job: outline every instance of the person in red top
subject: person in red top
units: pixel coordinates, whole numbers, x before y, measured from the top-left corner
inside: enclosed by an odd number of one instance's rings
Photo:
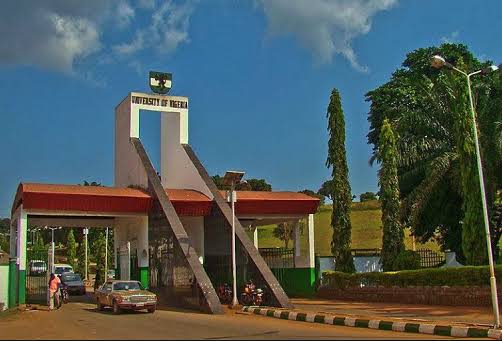
[[[53,310],[56,306],[59,310],[59,287],[61,282],[58,276],[57,276],[53,273],[51,273],[49,283],[48,282],[49,288],[49,310]]]

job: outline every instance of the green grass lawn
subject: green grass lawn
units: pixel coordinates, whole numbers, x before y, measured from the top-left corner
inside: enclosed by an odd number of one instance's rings
[[[381,212],[378,202],[368,202],[366,203],[353,203],[351,214],[352,230],[352,249],[362,249],[381,248],[382,239]],[[315,241],[315,253],[323,256],[327,256],[331,255],[330,246],[332,236],[331,221],[331,214],[332,210],[331,206],[325,205],[314,215]],[[259,248],[272,247],[283,247],[285,243],[274,237],[272,232],[275,225],[258,227]],[[416,248],[428,248],[434,250],[440,249],[435,242],[429,242],[425,244],[416,243]],[[405,230],[405,237],[406,249],[412,249],[412,240],[409,236],[409,231]],[[306,251],[307,240],[304,232],[301,238],[301,246],[302,252]],[[289,247],[293,247],[293,241],[290,241]]]

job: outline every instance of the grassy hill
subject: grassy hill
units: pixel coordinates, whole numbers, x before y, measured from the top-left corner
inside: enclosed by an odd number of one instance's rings
[[[352,226],[352,249],[381,248],[382,238],[381,213],[380,204],[376,201],[371,201],[362,203],[356,202],[352,204],[351,218]],[[330,225],[332,209],[331,205],[325,205],[314,215],[315,241],[315,252],[320,255],[325,256],[331,255],[330,245],[332,234],[332,230]],[[276,225],[258,227],[259,247],[283,247],[285,243],[274,237],[272,232]],[[424,245],[417,243],[416,248],[428,248],[434,250],[440,249],[437,244],[433,242],[429,242]],[[405,241],[407,249],[412,249],[412,241],[409,235],[409,231],[405,231]],[[302,253],[306,248],[306,235],[302,234],[301,245]],[[289,246],[292,247],[292,240]]]

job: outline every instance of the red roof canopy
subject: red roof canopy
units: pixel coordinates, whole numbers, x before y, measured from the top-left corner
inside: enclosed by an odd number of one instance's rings
[[[153,203],[152,197],[142,189],[92,186],[26,183],[20,183],[13,205],[13,212],[21,203],[25,209],[47,210],[54,211],[69,211],[147,214]],[[236,214],[243,215],[289,214],[303,215],[315,212],[320,200],[301,193],[289,192],[271,192],[237,191]],[[210,213],[212,206],[212,200],[202,193],[192,189],[165,189],[179,216],[204,216]],[[226,195],[223,190],[221,195]]]

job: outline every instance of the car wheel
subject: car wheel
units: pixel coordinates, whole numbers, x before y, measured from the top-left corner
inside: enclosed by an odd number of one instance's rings
[[[100,302],[98,298],[97,303],[97,307],[98,311],[103,311],[103,307],[104,308],[102,304]]]
[[[156,307],[151,308],[147,309],[148,313],[154,313],[156,309]]]
[[[120,314],[121,312],[121,310],[117,302],[115,300],[113,303],[113,313],[116,314]]]

